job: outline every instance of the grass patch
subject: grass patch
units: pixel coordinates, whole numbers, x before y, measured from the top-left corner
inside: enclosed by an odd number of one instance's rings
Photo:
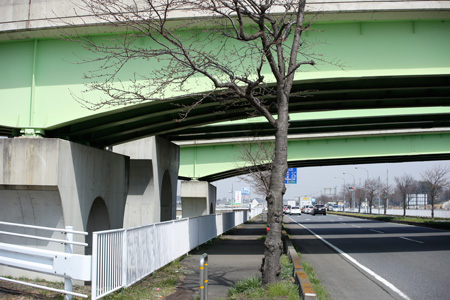
[[[19,284],[4,281],[0,281],[0,298],[3,300],[18,300],[16,299],[25,300],[46,299],[55,300],[63,300],[65,295],[55,292],[26,286]],[[64,282],[53,282],[40,279],[15,278],[20,281],[39,285],[53,288],[58,289],[64,289]],[[79,293],[90,295],[90,287],[82,286],[73,286],[73,291]],[[6,275],[6,278],[15,279],[11,277]]]
[[[293,300],[300,300],[298,286],[294,284],[292,279],[293,265],[286,255],[282,255],[281,260],[282,267],[281,276],[281,281],[269,285],[265,287],[262,284],[261,278],[257,277],[252,277],[244,279],[238,282],[228,290],[228,300],[274,300],[278,299]]]
[[[179,281],[183,280],[187,271],[183,266],[179,260],[177,260],[156,271],[139,282],[125,289],[102,298],[106,300],[124,300],[156,299],[165,297],[175,292],[175,290]]]
[[[417,217],[390,215],[376,215],[357,213],[352,213],[332,212],[336,214],[367,219],[370,219],[385,222],[391,222],[404,223],[412,225],[423,226],[439,229],[446,230],[450,230],[450,220],[443,218],[437,218],[433,219],[424,217]]]

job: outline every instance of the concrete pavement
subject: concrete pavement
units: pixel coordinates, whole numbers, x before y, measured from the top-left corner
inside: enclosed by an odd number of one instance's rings
[[[252,276],[262,276],[259,270],[264,253],[264,240],[260,238],[266,233],[266,223],[262,221],[261,216],[259,216],[254,219],[223,235],[218,239],[214,240],[211,244],[202,246],[199,250],[192,251],[188,257],[181,261],[188,270],[184,282],[180,284],[175,293],[165,298],[169,300],[186,300],[195,299],[199,294],[199,264],[200,258],[203,253],[207,253],[209,266],[208,271],[209,278],[208,291],[208,300],[226,299],[228,288],[240,280]]]

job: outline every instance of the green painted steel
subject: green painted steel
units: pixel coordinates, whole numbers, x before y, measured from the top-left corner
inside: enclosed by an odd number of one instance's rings
[[[424,159],[450,159],[450,132],[438,132],[436,133],[408,133],[384,135],[369,135],[340,137],[293,139],[289,140],[289,148],[288,159],[290,167],[367,163],[423,160]],[[241,174],[241,168],[252,165],[241,157],[242,147],[238,142],[221,144],[181,146],[179,178],[194,178],[207,181],[213,181]]]
[[[366,76],[380,76],[450,74],[450,57],[447,52],[450,47],[450,18],[446,20],[382,22],[358,22],[315,24],[313,30],[307,32],[306,38],[309,43],[315,44],[311,51],[322,54],[325,59],[344,64],[344,70],[332,64],[320,63],[314,68],[307,68],[296,75],[296,80]],[[96,68],[91,65],[79,64],[79,57],[92,55],[82,49],[80,45],[66,41],[54,39],[41,39],[37,40],[0,42],[0,64],[2,68],[0,75],[0,99],[2,107],[0,114],[0,125],[21,128],[47,128],[69,122],[75,124],[80,118],[97,115],[102,112],[112,111],[117,108],[105,108],[99,111],[90,111],[77,102],[72,95],[83,96],[94,102],[102,96],[97,92],[83,93],[86,81],[83,77],[85,71]],[[136,61],[132,63],[123,71],[122,79],[128,80],[134,71],[151,72],[153,62]],[[198,91],[197,87],[202,85],[197,82],[191,88],[192,92]],[[210,85],[203,85],[203,90]],[[96,39],[103,38],[97,35]]]

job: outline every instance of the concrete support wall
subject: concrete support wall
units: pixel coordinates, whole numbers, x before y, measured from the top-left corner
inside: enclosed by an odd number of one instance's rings
[[[0,220],[2,221],[49,227],[63,228],[67,226],[73,226],[75,230],[84,231],[93,231],[117,228],[121,228],[123,223],[125,202],[128,190],[128,180],[129,158],[112,152],[96,149],[58,139],[28,138],[16,138],[12,139],[0,139]],[[59,251],[64,251],[64,245],[40,241],[25,241],[20,238],[10,238],[0,235],[0,241],[29,245]],[[60,233],[38,232],[38,235],[56,238],[65,238]],[[75,236],[75,240],[91,243],[91,237]],[[17,232],[32,234],[37,234],[36,230],[28,230],[18,229]],[[26,276],[22,271],[7,274],[15,277]],[[84,253],[85,249],[81,247],[74,247],[74,253]],[[0,274],[4,270],[0,268]]]
[[[126,228],[150,224],[162,221],[171,220],[176,218],[176,205],[177,183],[179,164],[179,148],[178,146],[159,137],[150,137],[136,141],[114,146],[113,151],[125,155],[130,156],[131,160],[130,165],[130,188],[125,211],[124,226]]]
[[[202,215],[213,214],[215,213],[216,203],[217,194],[216,187],[211,184],[207,182],[201,181],[182,181],[181,184],[181,192],[180,190],[182,205],[182,217],[193,217]]]

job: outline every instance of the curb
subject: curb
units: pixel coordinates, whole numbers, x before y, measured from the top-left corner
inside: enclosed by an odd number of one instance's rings
[[[317,295],[306,273],[305,272],[300,259],[295,248],[294,247],[288,235],[284,229],[282,233],[283,238],[285,251],[290,259],[294,266],[294,274],[293,274],[296,284],[298,284],[300,297],[304,300],[318,300]]]

